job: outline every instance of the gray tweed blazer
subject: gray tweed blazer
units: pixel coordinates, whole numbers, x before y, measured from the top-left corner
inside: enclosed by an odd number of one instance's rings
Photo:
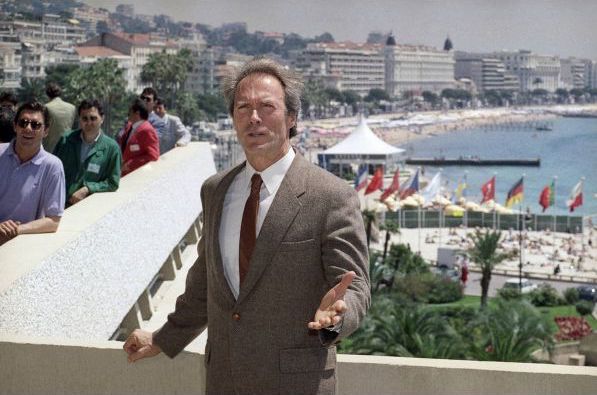
[[[205,182],[201,192],[204,224],[198,248],[198,258],[188,273],[185,292],[178,298],[175,311],[169,315],[167,323],[154,334],[154,340],[169,357],[174,357],[208,325],[209,330],[205,357],[208,394],[335,394],[336,343],[353,332],[361,322],[370,304],[370,287],[368,273],[368,257],[364,228],[357,195],[347,183],[296,155],[280,187],[261,228],[250,264],[250,268],[236,301],[224,276],[218,235],[225,194],[235,176],[241,171],[245,164],[214,175]],[[307,323],[312,320],[323,295],[338,282],[343,273],[353,270],[358,274],[344,297],[348,307],[339,335],[326,342],[318,333],[307,328]]]

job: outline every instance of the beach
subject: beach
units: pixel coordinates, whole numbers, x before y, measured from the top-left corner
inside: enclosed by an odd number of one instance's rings
[[[537,106],[520,108],[512,107],[415,112],[390,113],[370,116],[367,120],[368,125],[374,133],[388,143],[397,146],[405,145],[412,141],[427,137],[466,130],[474,128],[525,124],[534,125],[541,125],[562,115],[589,114],[597,115],[597,104],[578,105]],[[347,136],[358,124],[358,117],[311,120],[303,120],[300,132],[307,133],[308,137],[304,139],[305,149],[319,151],[329,148]]]

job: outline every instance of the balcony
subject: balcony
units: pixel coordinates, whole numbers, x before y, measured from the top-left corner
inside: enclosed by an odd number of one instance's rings
[[[192,263],[199,230],[201,209],[199,193],[202,182],[216,171],[211,151],[207,143],[192,143],[188,147],[178,148],[124,178],[117,192],[94,195],[67,210],[56,234],[19,236],[0,248],[0,394],[162,394],[166,393],[203,394],[205,385],[202,342],[194,342],[174,360],[161,356],[131,365],[127,364],[120,340],[136,327],[153,328],[172,308],[170,294],[175,294],[187,268]],[[345,355],[339,355],[338,394],[591,394],[597,387],[597,368],[589,367]]]

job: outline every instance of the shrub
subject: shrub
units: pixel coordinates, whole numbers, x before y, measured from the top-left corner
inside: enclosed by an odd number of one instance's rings
[[[532,304],[538,307],[548,307],[557,306],[565,303],[559,295],[558,292],[554,287],[549,284],[539,284],[539,287],[532,291],[529,296]]]
[[[576,303],[575,308],[579,315],[584,316],[592,313],[592,312],[594,308],[594,303],[590,301],[585,300],[581,300]]]
[[[565,290],[563,294],[567,304],[572,305],[577,304],[575,303],[579,301],[579,294],[578,289],[574,287],[570,287]]]
[[[522,297],[518,289],[510,288],[499,288],[497,292],[498,297],[499,297],[507,301],[522,299]]]
[[[435,275],[428,280],[430,287],[428,295],[428,303],[449,303],[457,301],[461,299],[463,295],[462,288],[458,282]]]

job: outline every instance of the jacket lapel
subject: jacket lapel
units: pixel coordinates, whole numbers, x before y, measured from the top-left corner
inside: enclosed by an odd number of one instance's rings
[[[302,206],[299,198],[305,191],[306,171],[305,167],[306,162],[298,153],[285,176],[270,207],[260,231],[250,263],[249,270],[240,291],[237,303],[241,302],[247,296],[258,281],[266,267],[270,264],[279,246]]]
[[[206,224],[209,224],[212,230],[211,243],[206,245],[206,249],[212,249],[215,260],[215,269],[217,273],[216,277],[219,283],[218,289],[227,290],[227,294],[232,302],[234,301],[234,296],[227,281],[224,272],[221,251],[221,247],[219,241],[219,234],[222,212],[226,194],[231,184],[238,173],[243,170],[245,166],[245,161],[225,174],[217,185],[213,197],[215,204],[209,218],[205,218]]]

